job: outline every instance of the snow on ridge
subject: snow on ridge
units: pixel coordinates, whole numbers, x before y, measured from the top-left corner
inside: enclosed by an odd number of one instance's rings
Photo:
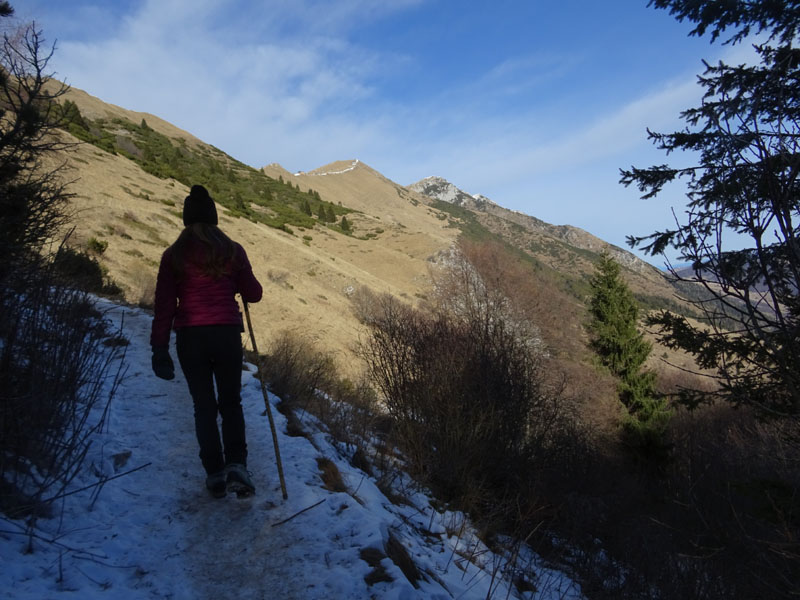
[[[293,174],[295,176],[305,175],[310,176],[321,176],[342,174],[348,172],[353,171],[357,167],[360,162],[360,159],[355,159],[348,168],[342,170],[322,172],[323,173],[306,172],[300,171]]]

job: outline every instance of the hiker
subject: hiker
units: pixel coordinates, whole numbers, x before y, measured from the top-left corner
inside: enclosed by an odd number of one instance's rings
[[[241,403],[242,344],[240,335],[244,329],[235,294],[239,293],[245,302],[258,302],[262,296],[262,287],[254,275],[245,250],[219,229],[216,207],[206,188],[200,185],[193,185],[183,207],[183,220],[185,227],[177,239],[162,255],[157,279],[151,337],[153,371],[160,379],[174,379],[174,365],[169,353],[170,330],[175,328],[177,355],[193,400],[196,433],[200,448],[200,458],[207,474],[206,486],[214,497],[224,497],[229,490],[245,497],[256,492],[246,467],[247,452],[244,419]],[[221,414],[222,444],[217,423],[217,413]]]

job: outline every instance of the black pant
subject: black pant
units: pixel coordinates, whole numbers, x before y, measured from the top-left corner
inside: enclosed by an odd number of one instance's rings
[[[200,457],[207,474],[220,472],[226,464],[237,463],[246,465],[247,452],[244,420],[240,397],[242,364],[241,328],[237,325],[183,327],[176,331],[177,354],[193,400],[196,433],[200,448]],[[222,446],[217,423],[217,413],[222,417]],[[213,390],[215,379],[217,393]]]

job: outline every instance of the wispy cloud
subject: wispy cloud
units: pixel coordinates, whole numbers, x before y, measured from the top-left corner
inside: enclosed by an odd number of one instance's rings
[[[142,111],[153,112],[218,145],[228,141],[230,148],[242,147],[241,140],[251,135],[261,139],[262,158],[253,150],[240,157],[256,165],[269,159],[269,143],[291,143],[291,129],[307,127],[319,118],[323,120],[364,100],[372,93],[368,80],[378,58],[336,36],[337,30],[324,26],[334,23],[344,28],[347,18],[363,18],[364,13],[376,17],[414,2],[385,3],[380,10],[363,1],[337,3],[334,11],[315,10],[314,2],[271,3],[260,17],[269,23],[241,29],[238,39],[233,24],[245,17],[254,19],[253,11],[225,20],[224,32],[216,25],[223,11],[235,8],[236,3],[151,1],[134,13],[127,16],[113,39],[63,42],[56,57],[57,70],[71,82],[114,103]],[[303,21],[306,35],[284,29],[295,19]],[[317,15],[317,20],[305,19],[312,14]],[[253,28],[260,30],[259,36],[253,35]],[[280,14],[280,23],[271,13]]]
[[[545,50],[538,53],[521,56],[513,56],[502,61],[489,70],[476,82],[476,86],[492,89],[497,93],[509,94],[536,89],[546,90],[545,85],[563,78],[569,74],[581,60],[574,54],[559,54],[555,52]]]
[[[308,169],[343,156],[375,156],[378,160],[409,165],[395,170],[404,174],[421,163],[451,165],[459,172],[476,172],[476,165],[492,163],[491,177],[518,177],[590,160],[633,143],[633,126],[652,116],[650,123],[658,126],[663,114],[676,114],[675,105],[686,89],[675,84],[588,124],[583,116],[564,114],[558,106],[541,107],[538,98],[547,98],[548,84],[574,75],[578,57],[547,50],[503,58],[470,80],[454,85],[444,81],[440,87],[400,103],[380,90],[379,81],[396,56],[353,43],[348,33],[372,20],[386,19],[422,4],[422,0],[399,0],[377,3],[366,0],[348,0],[332,3],[315,0],[274,0],[270,2],[149,0],[124,17],[112,38],[63,41],[56,57],[58,70],[72,83],[117,104],[138,110],[156,113],[255,166],[276,160],[293,169]],[[507,97],[517,95],[521,101],[507,103]],[[635,136],[641,136],[644,127],[636,126]]]
[[[652,149],[644,128],[669,131],[680,126],[679,111],[696,104],[701,92],[694,79],[700,63],[669,65],[669,81],[659,76],[667,67],[637,63],[638,71],[626,79],[620,48],[610,60],[589,40],[568,41],[540,26],[535,40],[504,47],[503,28],[497,27],[491,40],[480,38],[481,22],[467,22],[475,27],[475,37],[442,36],[439,44],[415,45],[412,33],[421,31],[434,37],[457,16],[445,3],[428,0],[192,0],[153,0],[104,3],[97,0],[29,0],[50,18],[44,33],[61,39],[52,65],[68,82],[112,103],[158,115],[255,167],[277,161],[291,170],[309,170],[337,159],[360,158],[402,184],[430,175],[443,175],[462,187],[539,216],[539,208],[525,205],[529,198],[563,191],[559,208],[584,201],[588,191],[618,201],[617,168],[648,163]],[[409,28],[389,45],[372,34],[391,31],[393,25]],[[752,55],[746,45],[724,49],[734,62]],[[459,43],[471,48],[471,63],[460,60]],[[613,94],[605,93],[610,86],[594,69],[604,69],[614,83]],[[445,50],[451,62],[441,62],[434,50]],[[724,51],[710,46],[707,58]],[[572,215],[553,219],[570,223]],[[483,9],[470,17],[486,17]],[[559,15],[551,15],[554,29]]]

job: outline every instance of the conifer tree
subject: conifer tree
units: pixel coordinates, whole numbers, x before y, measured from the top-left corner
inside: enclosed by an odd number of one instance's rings
[[[77,105],[73,102],[69,100],[65,100],[60,109],[61,113],[60,125],[66,127],[73,124],[78,127],[84,130],[88,130],[88,127]]]
[[[61,176],[62,166],[50,167],[44,158],[72,145],[51,134],[58,128],[61,115],[58,99],[66,93],[67,86],[57,83],[48,89],[51,80],[46,68],[53,52],[44,46],[41,32],[31,24],[15,36],[4,35],[0,43],[0,257],[0,288],[4,284],[7,276],[12,273],[21,274],[20,263],[34,264],[43,257],[41,251],[68,221],[65,208],[70,195]],[[14,14],[8,2],[0,4],[0,17]]]
[[[655,388],[656,378],[654,373],[643,368],[652,348],[638,329],[639,307],[628,286],[622,278],[620,266],[608,254],[602,254],[597,264],[595,273],[590,283],[592,291],[589,308],[591,319],[589,326],[591,345],[602,363],[619,381],[619,397],[632,419],[625,424],[629,430],[634,430],[643,435],[660,434],[669,417],[664,400],[657,397]]]
[[[327,209],[326,220],[331,223],[335,223],[337,219],[334,211],[332,206],[328,205]]]
[[[737,44],[752,34],[763,34],[754,47],[756,59],[749,64],[708,64],[698,80],[705,92],[701,105],[680,113],[687,126],[671,134],[649,132],[650,140],[669,155],[684,152],[691,162],[678,169],[665,164],[621,171],[621,184],[637,186],[645,198],[655,197],[667,183],[682,178],[688,189],[686,210],[673,227],[642,237],[629,237],[629,243],[657,256],[670,246],[677,251],[679,261],[691,264],[691,273],[673,271],[674,276],[705,290],[705,296],[695,303],[706,319],[702,328],[671,312],[662,312],[650,321],[661,328],[661,343],[692,353],[701,368],[716,371],[720,390],[713,396],[702,390],[686,390],[681,398],[690,407],[718,396],[736,405],[751,405],[769,416],[800,418],[800,254],[800,48],[795,47],[800,29],[800,1],[773,1],[652,0],[650,4],[696,24],[690,35],[710,34],[712,42],[723,35],[731,35],[724,43]]]
[[[346,218],[346,216],[342,216],[342,219],[340,225],[341,229],[345,232],[350,232],[351,230],[351,226],[349,222]]]

